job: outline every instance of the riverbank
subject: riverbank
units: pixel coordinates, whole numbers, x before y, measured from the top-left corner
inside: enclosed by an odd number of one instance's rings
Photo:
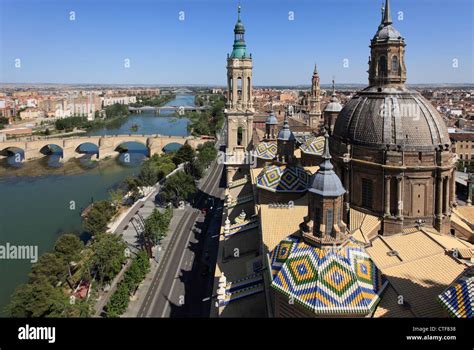
[[[92,201],[110,198],[109,190],[116,188],[126,177],[138,174],[141,160],[145,158],[142,154],[132,154],[132,162],[127,165],[121,163],[117,157],[95,161],[94,156],[88,155],[59,164],[59,167],[50,167],[51,161],[57,166],[59,157],[47,156],[40,159],[24,163],[18,168],[8,165],[6,158],[0,158],[0,192],[5,200],[0,201],[0,210],[4,219],[0,221],[1,241],[13,245],[30,245],[37,246],[39,255],[52,250],[56,239],[63,233],[73,233],[80,236],[83,232],[82,222],[80,214]],[[188,122],[187,118],[176,118],[163,114],[158,118],[152,113],[131,114],[117,125],[108,125],[86,133],[92,136],[123,134],[158,134],[176,136],[188,136],[187,126]],[[4,309],[16,287],[27,281],[32,266],[29,260],[3,260],[0,265],[0,276],[2,280],[2,288],[0,288],[0,316],[4,316]],[[194,95],[182,95],[167,103],[179,105],[194,105]],[[134,124],[138,124],[138,130],[130,133],[130,127]]]

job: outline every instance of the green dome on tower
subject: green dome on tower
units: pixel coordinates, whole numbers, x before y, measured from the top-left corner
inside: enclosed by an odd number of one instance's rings
[[[238,9],[238,19],[236,24],[234,28],[234,39],[233,50],[230,56],[232,58],[242,59],[245,58],[249,58],[246,51],[246,44],[244,39],[245,29],[240,17],[241,6],[239,4]]]

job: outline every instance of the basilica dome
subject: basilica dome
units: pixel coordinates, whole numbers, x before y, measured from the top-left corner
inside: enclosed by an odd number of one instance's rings
[[[334,137],[346,143],[380,149],[385,149],[393,145],[397,150],[414,151],[427,151],[437,149],[441,146],[445,147],[450,144],[448,132],[442,117],[432,105],[416,91],[411,91],[402,86],[396,87],[369,87],[357,93],[343,108],[336,121],[334,131]]]

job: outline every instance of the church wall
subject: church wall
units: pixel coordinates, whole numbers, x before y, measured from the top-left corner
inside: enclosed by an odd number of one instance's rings
[[[251,253],[257,253],[259,248],[259,242],[260,242],[258,234],[253,230],[249,231],[240,233],[231,236],[223,241],[223,259],[226,260],[234,258]]]
[[[384,210],[383,195],[382,189],[384,188],[383,175],[384,175],[381,167],[373,166],[366,164],[359,164],[354,162],[352,163],[351,172],[352,176],[351,185],[349,192],[351,203],[359,207],[363,207],[362,188],[362,181],[365,179],[372,181],[372,208],[366,208],[378,214],[382,215]]]

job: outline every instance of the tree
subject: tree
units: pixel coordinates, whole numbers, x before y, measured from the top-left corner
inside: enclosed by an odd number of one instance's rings
[[[112,296],[109,301],[106,307],[107,317],[119,317],[126,309],[128,305],[129,301],[129,293],[128,286],[124,283],[120,283]]]
[[[97,273],[100,283],[107,281],[112,280],[120,270],[125,260],[125,255],[124,253],[126,246],[122,240],[121,236],[103,233],[99,235],[96,240],[92,245],[93,255],[91,259],[92,267]]]
[[[149,159],[145,161],[142,165],[140,173],[138,177],[140,181],[149,186],[155,185],[159,181],[161,180],[175,169],[176,167],[173,161],[172,157],[166,154],[158,155],[155,154]]]
[[[185,168],[185,172],[191,175],[193,178],[198,179],[202,178],[205,168],[197,159],[193,159],[192,161],[186,164]]]
[[[213,142],[209,141],[199,146],[198,147],[198,154],[197,158],[199,163],[205,168],[207,168],[216,158],[218,153],[215,147]]]
[[[110,199],[114,206],[114,207],[118,207],[122,202],[124,196],[124,192],[122,189],[119,188],[109,191]]]
[[[148,255],[142,250],[132,262],[125,273],[124,278],[119,284],[116,291],[115,291],[106,307],[107,317],[117,317],[125,312],[129,302],[129,297],[134,293],[141,282],[146,276],[149,270],[150,266]]]
[[[196,154],[194,150],[189,144],[185,144],[176,152],[173,158],[173,162],[177,165],[183,163],[192,161],[195,158]]]
[[[110,201],[106,200],[94,202],[87,213],[84,218],[84,227],[91,235],[95,235],[106,232],[108,227],[108,223],[115,214],[117,210]]]
[[[172,216],[172,209],[168,206],[162,213],[155,208],[152,213],[145,221],[144,237],[147,241],[152,243],[154,246],[161,239],[166,236]]]
[[[141,197],[140,191],[140,187],[144,185],[143,184],[142,181],[138,178],[137,178],[130,176],[126,178],[125,179],[123,183],[127,189],[128,190],[126,191],[130,193],[130,197],[134,203],[136,201]]]
[[[135,262],[144,276],[148,273],[150,268],[150,264],[148,256],[145,251],[140,251],[137,255],[137,256],[134,262]],[[142,281],[144,278],[143,276]]]
[[[65,234],[60,236],[56,242],[54,248],[55,251],[68,263],[75,261],[76,263],[80,258],[80,254],[84,246],[83,242],[74,234]]]
[[[15,291],[10,302],[5,309],[6,313],[9,317],[26,317],[30,318],[47,317],[59,317],[63,315],[64,308],[69,304],[67,296],[63,293],[61,289],[55,288],[46,280],[42,280],[37,283],[31,284],[25,284],[18,287]]]
[[[176,206],[182,201],[186,201],[190,199],[197,191],[194,179],[191,175],[180,171],[167,178],[162,190],[161,194],[162,198],[166,201],[172,202]]]
[[[32,270],[29,276],[30,283],[38,283],[46,281],[52,285],[50,286],[55,286],[62,282],[64,282],[68,274],[68,265],[66,261],[60,256],[56,253],[44,253],[39,259],[32,267]]]
[[[160,238],[159,235],[159,228],[158,223],[154,214],[156,210],[156,208],[153,213],[145,220],[144,230],[143,234],[144,238],[147,242],[151,242],[154,246]]]
[[[113,118],[118,117],[125,116],[129,114],[128,105],[121,104],[117,103],[114,104],[109,106],[105,107],[105,112],[106,118]]]

